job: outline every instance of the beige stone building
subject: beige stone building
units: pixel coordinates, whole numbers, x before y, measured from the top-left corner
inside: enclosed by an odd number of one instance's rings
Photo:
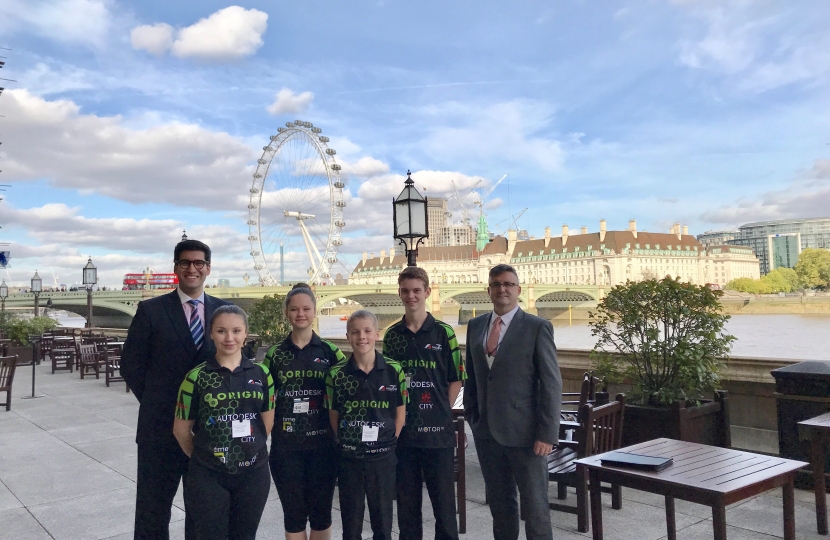
[[[638,231],[634,220],[630,220],[628,230],[607,232],[605,220],[600,220],[598,232],[589,233],[586,226],[577,232],[564,225],[560,236],[553,237],[548,227],[543,238],[518,241],[516,231],[508,231],[508,237],[497,236],[488,243],[481,252],[476,252],[475,245],[420,248],[417,265],[426,270],[434,281],[445,283],[486,283],[488,269],[497,264],[508,263],[515,267],[521,283],[580,284],[613,286],[627,281],[669,275],[697,284],[713,283],[723,287],[729,280],[739,277],[759,278],[759,260],[750,249],[738,246],[712,246],[707,250],[681,225],[675,224],[667,234]],[[397,275],[406,264],[405,255],[382,251],[379,257],[364,253],[364,257],[349,277],[349,283],[358,284],[395,283]]]

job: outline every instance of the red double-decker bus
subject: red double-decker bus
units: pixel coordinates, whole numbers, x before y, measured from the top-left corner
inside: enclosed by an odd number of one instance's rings
[[[144,290],[149,282],[149,289],[172,289],[177,287],[178,283],[178,277],[172,273],[151,273],[147,274],[141,273],[135,273],[133,274],[125,274],[123,282],[123,290]]]

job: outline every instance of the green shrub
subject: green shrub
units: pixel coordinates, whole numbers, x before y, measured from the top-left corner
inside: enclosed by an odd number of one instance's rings
[[[655,405],[667,405],[677,400],[692,401],[711,394],[720,384],[719,372],[722,367],[720,358],[727,357],[735,337],[724,333],[724,326],[729,316],[722,313],[719,298],[723,293],[706,287],[682,282],[667,276],[663,280],[652,279],[615,286],[600,302],[589,323],[592,333],[598,340],[591,353],[594,368],[610,382],[622,382],[634,385],[633,398],[643,403]]]
[[[21,318],[9,313],[0,314],[0,327],[7,338],[11,340],[13,345],[29,345],[29,335],[39,335],[58,326],[57,321],[45,316],[40,316],[27,319]]]
[[[273,345],[284,339],[290,332],[290,326],[282,308],[286,297],[275,294],[265,296],[261,299],[256,301],[248,313],[249,327],[250,333],[259,335],[259,345]]]

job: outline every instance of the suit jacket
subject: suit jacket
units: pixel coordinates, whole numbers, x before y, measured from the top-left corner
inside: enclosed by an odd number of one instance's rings
[[[215,346],[209,336],[210,319],[214,309],[229,302],[204,294],[205,336],[201,349],[197,350],[178,293],[174,292],[140,302],[129,329],[120,363],[122,375],[140,403],[136,442],[155,441],[176,443],[172,431],[178,389],[188,371],[215,355]]]
[[[536,440],[552,444],[558,442],[562,391],[562,382],[553,337],[553,327],[549,321],[526,313],[519,308],[506,331],[493,362],[492,368],[488,367],[483,340],[490,320],[489,313],[471,319],[467,325],[466,366],[468,374],[464,392],[465,415],[476,438],[494,439],[501,445],[511,447],[532,447]]]

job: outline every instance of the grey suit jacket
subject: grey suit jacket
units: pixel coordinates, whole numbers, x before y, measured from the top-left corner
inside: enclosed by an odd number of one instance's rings
[[[490,318],[490,313],[471,319],[468,324],[466,343],[466,368],[469,376],[465,383],[464,398],[465,415],[476,438],[493,439],[501,445],[511,447],[532,447],[536,440],[555,445],[558,439],[562,392],[562,383],[553,336],[553,327],[549,321],[529,314],[519,309],[507,329],[494,359],[492,368],[488,367],[483,341]]]

